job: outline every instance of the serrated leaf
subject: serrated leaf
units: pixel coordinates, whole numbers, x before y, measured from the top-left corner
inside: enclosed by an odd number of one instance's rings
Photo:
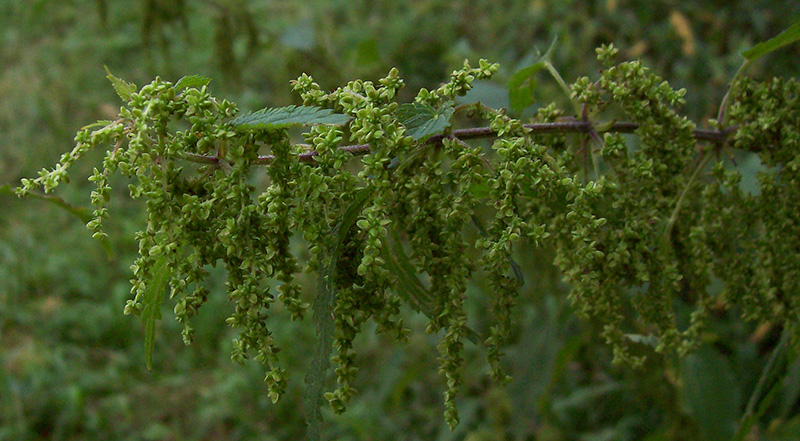
[[[535,75],[547,66],[544,61],[540,61],[516,72],[507,82],[507,86],[510,105],[513,112],[520,112],[532,104],[534,100],[533,92],[537,85]]]
[[[429,316],[433,313],[433,306],[435,299],[418,278],[416,274],[416,270],[404,250],[402,244],[396,231],[393,228],[390,235],[383,244],[382,250],[382,256],[392,272],[398,278],[398,283],[395,287],[400,297],[416,311]]]
[[[114,122],[110,120],[99,120],[95,122],[84,126],[80,128],[81,131],[96,127],[104,127]]]
[[[431,105],[424,103],[415,102],[403,104],[399,107],[397,115],[399,120],[407,129],[407,134],[417,140],[423,140],[433,135],[441,133],[451,125],[450,120],[455,110],[452,103],[447,103],[437,110]]]
[[[188,75],[190,76],[185,76],[178,80],[174,87],[177,92],[181,91],[188,88],[196,88],[208,85],[212,79],[201,75]]]
[[[104,65],[104,68],[107,74],[106,76],[110,81],[118,96],[124,101],[130,101],[132,94],[136,93],[138,88],[134,83],[123,80],[113,75],[110,71],[107,66]]]
[[[740,54],[748,60],[754,60],[774,51],[782,47],[793,43],[800,40],[800,21],[798,21],[775,37],[772,38],[764,42],[760,42],[750,49],[744,51]]]
[[[326,376],[330,364],[330,360],[335,331],[333,310],[336,299],[336,288],[334,281],[338,262],[350,230],[355,224],[370,194],[368,187],[359,190],[329,237],[333,238],[333,243],[328,244],[329,263],[320,270],[319,288],[313,304],[313,318],[315,325],[317,340],[312,360],[306,374],[305,381],[307,386],[304,401],[305,416],[308,427],[307,440],[317,441],[321,439],[322,408]]]
[[[165,256],[161,256],[156,260],[152,269],[152,277],[145,289],[143,303],[142,319],[145,329],[145,362],[148,370],[152,370],[152,358],[154,347],[156,322],[161,320],[161,306],[163,302],[165,289],[170,276],[170,270],[167,264],[167,260]]]
[[[416,270],[403,249],[398,233],[393,228],[390,235],[382,245],[381,254],[390,272],[396,276],[399,282],[393,287],[398,295],[415,311],[422,314],[431,319],[435,316],[435,307],[436,299],[418,278]],[[477,332],[469,327],[465,327],[466,338],[478,346],[482,344],[483,340]]]
[[[296,106],[292,105],[278,108],[268,108],[246,114],[238,117],[232,120],[231,124],[240,128],[253,130],[264,129],[276,129],[315,124],[320,124],[339,125],[347,123],[351,117],[346,115],[334,113],[333,110],[320,108],[313,106]]]

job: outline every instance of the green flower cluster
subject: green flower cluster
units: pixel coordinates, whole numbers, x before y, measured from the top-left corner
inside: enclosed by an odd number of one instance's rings
[[[698,203],[694,191],[698,187],[691,179],[698,151],[693,134],[694,124],[678,113],[674,106],[682,103],[683,91],[675,91],[664,81],[636,61],[613,65],[614,46],[598,49],[599,59],[607,65],[599,80],[593,83],[586,78],[580,79],[573,88],[573,96],[586,106],[588,114],[597,115],[611,106],[638,124],[636,143],[629,144],[620,134],[606,133],[603,138],[596,136],[586,155],[592,154],[598,176],[594,182],[589,182],[564,216],[557,262],[572,285],[571,298],[581,313],[598,317],[604,324],[603,337],[614,346],[616,360],[639,365],[644,358],[629,355],[629,345],[642,342],[643,336],[655,336],[657,351],[673,350],[679,344],[690,347],[697,330],[693,327],[681,334],[677,329],[673,303],[678,298],[688,302],[704,298],[705,284],[687,278],[684,269],[692,267],[687,232],[698,223],[690,209],[679,207],[683,191],[692,191],[687,199]],[[675,211],[681,217],[677,223],[670,219]]]
[[[336,185],[327,213],[333,216],[317,229],[329,232],[358,193],[367,194],[354,236],[358,244],[339,251],[337,267],[350,268],[350,273],[336,272],[337,301],[334,311],[336,319],[337,376],[341,388],[326,396],[336,411],[342,411],[352,393],[351,383],[356,370],[352,341],[370,316],[377,322],[379,331],[393,331],[401,341],[407,333],[398,314],[403,300],[430,318],[429,332],[445,331],[439,346],[441,369],[448,386],[445,396],[446,418],[453,427],[458,421],[455,400],[460,382],[459,369],[462,362],[463,338],[467,333],[463,299],[473,269],[462,232],[467,225],[478,202],[471,189],[484,180],[480,151],[455,140],[445,140],[441,148],[433,148],[428,144],[416,145],[397,116],[398,104],[392,101],[403,84],[395,69],[376,86],[369,82],[355,81],[326,95],[307,75],[293,83],[306,104],[330,108],[352,116],[349,128],[351,141],[370,145],[369,153],[363,156],[361,169],[355,177],[340,168],[345,160],[334,144],[319,148],[323,136],[342,139],[338,129],[314,128],[309,139],[316,152],[314,167],[308,166],[308,172],[330,189],[330,182]],[[466,93],[475,79],[489,78],[498,67],[482,61],[477,69],[467,65],[452,74],[451,81],[432,91],[420,90],[415,102],[435,107],[447,106],[456,97]],[[391,271],[394,265],[405,265],[411,271],[418,289],[412,293],[403,288],[402,271]],[[429,275],[430,287],[423,287],[415,273]],[[411,256],[406,256],[400,243],[404,236],[411,247]],[[326,247],[321,243],[316,249],[321,254]]]
[[[714,169],[717,185],[706,189],[709,199],[717,202],[703,210],[704,235],[708,237],[707,247],[701,251],[712,256],[710,270],[727,283],[724,301],[741,307],[742,318],[751,321],[775,323],[795,330],[793,337],[800,337],[795,326],[800,316],[800,205],[800,84],[795,80],[775,79],[761,83],[743,77],[733,88],[732,105],[729,110],[729,124],[739,127],[732,143],[734,148],[757,153],[765,170],[758,173],[758,193],[745,192],[740,184],[741,176],[738,172],[726,170],[719,165]]]
[[[404,111],[395,100],[404,83],[395,69],[376,83],[357,80],[328,93],[305,74],[292,83],[308,110],[346,115],[348,124],[312,125],[304,135],[305,144],[292,144],[287,125],[257,123],[258,115],[248,117],[251,125],[235,124],[236,105],[210,96],[201,78],[175,84],[158,79],[138,90],[118,79],[115,86],[127,103],[116,119],[85,128],[76,136],[77,146],[36,179],[23,180],[20,195],[42,188],[47,193],[67,180],[67,168],[93,147],[110,146],[101,169],[89,179],[97,186],[91,197],[95,218],[87,225],[97,238],[105,238],[102,222],[108,216],[109,177],[116,172],[135,180],[129,187],[132,198],[145,198],[148,225],[137,234],[140,256],[133,265],[132,296],[124,312],[142,315],[148,327],[157,319],[163,289],[167,288],[186,343],[192,342],[192,318],[212,294],[204,284],[208,266],[225,265],[228,297],[236,309],[226,322],[239,330],[231,358],[240,362],[251,355],[265,366],[270,398],[277,401],[288,382],[268,323],[277,300],[293,318],[302,319],[311,297],[302,291],[294,276],[304,270],[320,276],[313,308],[325,371],[329,358],[335,365],[338,388],[323,395],[336,412],[344,411],[353,393],[358,364],[353,341],[370,319],[400,341],[407,339],[400,308],[408,307],[429,317],[428,332],[440,334],[440,369],[446,383],[445,416],[451,427],[458,423],[457,397],[465,338],[484,346],[493,381],[504,384],[509,378],[501,368],[502,348],[509,339],[522,271],[512,256],[521,241],[555,251],[555,262],[571,286],[570,297],[580,314],[603,323],[603,336],[613,347],[617,361],[640,365],[648,353],[684,355],[696,345],[710,311],[718,303],[737,307],[745,319],[793,326],[800,312],[800,94],[797,82],[777,80],[761,84],[745,79],[734,85],[727,123],[737,127],[731,147],[758,153],[766,169],[759,176],[759,194],[745,193],[739,184],[742,176],[724,160],[728,145],[697,146],[694,124],[679,113],[684,91],[676,91],[638,62],[615,63],[613,45],[597,50],[605,67],[598,80],[580,79],[573,85],[573,99],[583,106],[584,122],[609,114],[637,124],[634,139],[606,131],[610,125],[594,124],[586,134],[540,134],[502,111],[479,105],[454,107],[454,100],[468,91],[475,80],[491,78],[499,66],[481,60],[477,68],[466,64],[435,90],[421,90]],[[448,118],[466,109],[472,119],[486,121],[496,140],[486,149],[468,144],[449,127],[433,132],[411,131],[407,108],[425,110],[425,115]],[[486,276],[494,322],[484,337],[467,326],[466,284],[478,274]],[[541,108],[534,119],[551,124],[563,115],[554,105]],[[301,262],[291,237],[302,238],[309,257]],[[693,305],[686,325],[676,313],[676,304]],[[343,149],[345,143],[368,149],[356,165],[352,149]],[[267,175],[258,187],[256,177],[265,167]],[[721,280],[723,291],[710,289]]]
[[[796,82],[777,80],[761,85],[746,79],[734,86],[729,124],[737,128],[731,147],[757,153],[768,170],[760,174],[760,195],[746,194],[740,187],[741,174],[730,164],[725,166],[726,146],[698,146],[693,136],[694,124],[679,114],[675,107],[682,104],[683,90],[676,91],[637,62],[612,64],[616,50],[611,46],[598,49],[599,59],[607,64],[599,80],[593,83],[583,77],[574,86],[574,97],[587,106],[587,113],[596,114],[613,107],[639,125],[632,143],[619,134],[606,133],[591,150],[601,175],[590,192],[591,181],[564,215],[557,262],[572,285],[571,298],[582,314],[599,318],[604,325],[603,336],[613,345],[617,361],[640,365],[646,357],[632,355],[633,346],[650,345],[658,352],[684,355],[695,347],[712,306],[738,307],[743,319],[791,326],[798,318],[797,276],[799,252],[797,231],[798,135],[800,127],[800,109]],[[693,306],[683,328],[675,311],[678,304]],[[722,282],[724,289],[712,288],[712,283]]]

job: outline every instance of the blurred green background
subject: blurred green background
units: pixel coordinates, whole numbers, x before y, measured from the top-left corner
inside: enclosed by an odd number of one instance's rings
[[[740,65],[739,51],[779,33],[800,16],[800,4],[793,0],[580,1],[305,0],[133,0],[122,2],[99,0],[1,0],[0,5],[0,185],[13,184],[58,160],[79,128],[98,119],[114,118],[120,104],[103,71],[104,63],[118,76],[143,86],[157,75],[173,81],[190,73],[212,77],[212,92],[250,109],[299,103],[287,83],[305,71],[328,89],[355,78],[376,79],[396,65],[408,84],[401,101],[410,99],[420,87],[434,88],[467,58],[501,62],[497,82],[478,84],[472,95],[495,107],[508,105],[503,82],[547,48],[554,35],[560,39],[553,62],[567,81],[598,72],[593,48],[614,41],[625,59],[641,58],[674,86],[688,88],[686,112],[698,122],[714,116],[727,84]],[[78,219],[50,204],[0,194],[0,440],[196,440],[303,439],[302,380],[313,339],[311,322],[293,323],[278,316],[272,326],[281,345],[286,369],[294,373],[287,395],[275,406],[268,401],[261,368],[253,363],[240,367],[229,362],[231,331],[223,323],[230,310],[224,297],[223,274],[214,274],[215,294],[196,320],[197,337],[194,346],[184,348],[168,302],[157,340],[153,372],[144,368],[142,327],[138,320],[122,314],[136,247],[132,234],[143,225],[142,206],[120,191],[112,201],[112,219],[107,225],[116,255],[111,261]],[[593,323],[578,322],[565,299],[566,289],[546,255],[520,250],[526,273],[514,335],[505,362],[515,381],[501,389],[487,381],[482,351],[468,343],[460,408],[462,422],[453,433],[444,424],[434,336],[423,334],[424,319],[410,314],[407,319],[416,332],[407,345],[397,345],[369,331],[356,341],[362,354],[359,392],[344,415],[325,414],[327,437],[342,440],[728,440],[733,435],[780,330],[742,324],[734,311],[718,310],[700,351],[682,363],[653,357],[642,372],[614,367]],[[773,398],[747,436],[749,440],[800,440],[800,364],[791,355],[778,361],[778,377],[766,379]],[[749,72],[754,76],[797,76],[800,59],[797,45],[773,54]],[[73,168],[73,183],[59,189],[58,195],[75,204],[88,205],[87,177],[96,160],[86,159]],[[485,331],[481,283],[470,285],[472,326]],[[555,84],[542,77],[533,107],[554,101],[566,105]]]

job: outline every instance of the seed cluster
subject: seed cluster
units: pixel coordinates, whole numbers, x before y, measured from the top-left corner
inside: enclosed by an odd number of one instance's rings
[[[332,326],[316,328],[330,339],[338,387],[324,396],[336,412],[344,411],[353,393],[358,364],[353,342],[369,319],[401,341],[408,337],[400,309],[406,306],[429,317],[428,332],[439,333],[440,370],[446,383],[445,416],[452,427],[459,421],[456,406],[465,337],[484,345],[492,379],[500,384],[510,380],[501,367],[502,347],[510,340],[521,270],[512,257],[519,242],[555,250],[555,262],[571,286],[570,297],[580,315],[600,322],[618,361],[640,366],[644,359],[640,346],[652,346],[647,353],[686,353],[694,348],[711,309],[721,303],[738,309],[744,319],[792,326],[800,313],[800,131],[800,89],[794,80],[759,83],[744,78],[733,86],[728,120],[715,123],[738,127],[730,146],[698,146],[693,134],[696,125],[678,113],[684,95],[637,62],[615,63],[613,45],[597,50],[605,67],[597,81],[581,78],[573,86],[573,99],[584,107],[584,118],[625,117],[639,124],[634,139],[597,130],[581,135],[535,134],[503,111],[478,105],[464,108],[474,120],[487,122],[496,136],[490,148],[478,147],[444,133],[436,143],[413,137],[398,115],[397,93],[404,85],[395,69],[376,83],[357,80],[328,93],[305,74],[292,83],[306,106],[316,106],[349,116],[348,125],[314,125],[304,135],[306,144],[293,144],[286,126],[245,128],[230,123],[238,110],[234,104],[210,96],[206,85],[177,85],[160,79],[124,95],[127,102],[116,120],[88,127],[76,135],[77,146],[53,168],[21,183],[20,196],[40,188],[49,193],[67,179],[67,168],[92,148],[110,146],[102,165],[92,174],[94,218],[87,226],[101,239],[113,172],[133,179],[129,195],[146,200],[147,226],[137,234],[140,256],[133,265],[132,294],[124,312],[147,315],[148,294],[165,273],[186,344],[192,341],[191,319],[213,293],[204,285],[208,266],[223,265],[227,273],[227,296],[236,309],[226,322],[239,330],[231,357],[239,362],[251,356],[265,366],[270,397],[277,401],[289,381],[270,329],[270,317],[277,301],[296,319],[302,319],[312,297],[294,279],[303,270],[319,274],[314,319],[321,324],[320,310],[332,317]],[[414,101],[419,108],[448,109],[480,79],[489,79],[499,67],[482,60],[476,68],[466,64],[435,90],[420,90]],[[494,320],[487,335],[476,339],[464,308],[468,282],[480,272],[489,282],[488,298]],[[724,159],[730,147],[757,153],[764,166],[756,195],[742,190],[740,173]],[[535,118],[540,122],[556,121],[564,113],[552,105],[540,108]],[[675,304],[693,306],[689,324],[679,328]],[[350,143],[369,145],[369,152],[359,159],[341,146]],[[265,168],[258,156],[270,154],[265,186],[253,178]],[[295,242],[301,238],[308,257],[300,259]],[[298,160],[308,149],[316,153],[311,162]]]

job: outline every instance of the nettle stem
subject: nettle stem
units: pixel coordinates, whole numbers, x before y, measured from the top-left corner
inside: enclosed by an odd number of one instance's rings
[[[522,125],[533,134],[584,133],[589,133],[594,129],[598,133],[634,133],[639,127],[638,123],[628,122],[615,122],[608,124],[599,124],[595,125],[590,121],[571,120],[542,123],[534,123]],[[447,138],[453,138],[461,140],[484,138],[497,136],[496,132],[489,127],[478,127],[453,130],[450,134],[442,134],[431,136],[425,144],[438,144]],[[694,129],[694,136],[699,141],[705,141],[720,145],[724,143],[732,133],[736,132],[736,127],[731,127],[724,130],[704,129]],[[183,158],[189,161],[205,164],[219,164],[221,159],[215,156],[190,153],[184,153]],[[356,155],[367,154],[370,150],[370,144],[356,144],[337,147],[342,151]],[[299,162],[311,162],[318,153],[314,151],[299,154]],[[260,155],[256,161],[257,164],[268,165],[274,160],[274,155]],[[597,130],[600,126],[604,130]]]

